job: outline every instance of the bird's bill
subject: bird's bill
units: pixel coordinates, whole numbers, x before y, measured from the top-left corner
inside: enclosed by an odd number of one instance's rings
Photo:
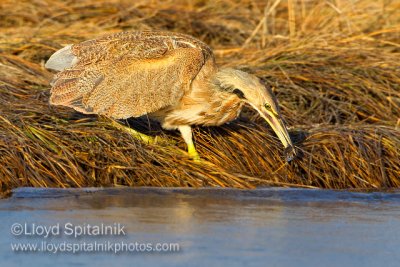
[[[260,115],[267,121],[274,131],[284,146],[285,148],[285,152],[286,159],[288,162],[292,160],[296,156],[296,152],[286,127],[280,115],[276,114],[271,115],[265,111],[266,112],[260,112]]]

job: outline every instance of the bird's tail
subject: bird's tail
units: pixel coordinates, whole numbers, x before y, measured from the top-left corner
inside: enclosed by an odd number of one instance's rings
[[[64,70],[65,68],[69,68],[73,66],[77,61],[77,57],[72,53],[71,49],[72,45],[69,45],[55,52],[49,59],[46,63],[45,66],[47,69],[51,69],[55,70],[60,71]]]

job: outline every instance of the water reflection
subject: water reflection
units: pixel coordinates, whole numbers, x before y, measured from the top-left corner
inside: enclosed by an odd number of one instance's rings
[[[100,266],[111,265],[117,260],[121,264],[129,264],[133,260],[140,265],[158,266],[161,257],[165,266],[195,266],[197,261],[202,263],[197,266],[211,265],[254,266],[265,266],[266,261],[272,265],[287,266],[317,266],[358,265],[373,266],[385,261],[385,266],[396,266],[400,259],[398,244],[400,228],[400,193],[356,193],[315,190],[281,189],[263,189],[250,191],[214,189],[201,190],[189,189],[111,189],[97,190],[93,189],[73,190],[19,189],[11,198],[0,201],[1,230],[0,255],[8,263],[14,262],[13,254],[9,248],[9,243],[16,240],[10,233],[10,227],[13,223],[25,221],[46,224],[69,222],[76,224],[85,223],[111,223],[118,222],[126,226],[128,235],[124,240],[147,242],[180,242],[183,252],[167,255],[117,255],[99,254],[94,258],[88,254],[72,255],[65,254],[57,255],[56,262],[58,266],[79,265],[89,262]],[[26,255],[18,255],[20,263],[25,261],[43,265],[48,256],[42,254]]]

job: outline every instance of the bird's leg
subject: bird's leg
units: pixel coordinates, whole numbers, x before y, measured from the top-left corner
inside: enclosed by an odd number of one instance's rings
[[[112,126],[129,134],[135,138],[140,140],[148,144],[172,145],[174,145],[177,143],[175,141],[166,139],[158,136],[154,137],[145,134],[133,129],[118,122],[112,119],[110,119],[111,126]]]
[[[111,120],[111,125],[116,128],[130,134],[131,135],[135,138],[140,140],[146,143],[151,144],[155,143],[156,142],[156,138],[147,135],[133,129],[127,126],[121,124],[114,120]]]
[[[195,161],[199,161],[200,159],[198,152],[197,152],[193,142],[192,133],[191,127],[187,125],[183,125],[178,127],[179,130],[188,147],[188,153],[190,157],[191,158]]]
[[[115,128],[125,132],[129,134],[136,139],[138,139],[148,144],[170,145],[176,145],[176,142],[173,140],[169,140],[169,139],[158,136],[154,137],[147,135],[129,127],[124,125],[113,119],[105,118],[108,122],[109,121],[111,126]]]

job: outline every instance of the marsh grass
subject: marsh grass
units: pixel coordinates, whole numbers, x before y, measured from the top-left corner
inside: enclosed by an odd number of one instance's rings
[[[259,186],[289,186],[343,189],[377,189],[396,188],[400,186],[400,3],[396,1],[338,1],[279,1],[122,1],[59,1],[41,0],[16,2],[7,0],[0,3],[0,185],[2,193],[19,186],[49,187],[132,186],[194,187],[209,186],[252,188]],[[239,119],[221,127],[195,127],[195,140],[203,161],[200,165],[186,158],[184,142],[177,133],[162,131],[158,125],[144,118],[127,120],[123,123],[150,135],[159,136],[177,145],[146,144],[137,140],[123,130],[113,127],[108,118],[82,115],[68,108],[48,106],[49,84],[52,74],[42,66],[52,53],[66,44],[75,43],[104,34],[126,30],[144,30],[159,29],[188,33],[208,43],[214,48],[218,63],[225,66],[235,66],[257,74],[278,96],[283,114],[289,125],[291,134],[303,156],[289,165],[282,157],[282,146],[268,126],[251,110],[245,109]]]

